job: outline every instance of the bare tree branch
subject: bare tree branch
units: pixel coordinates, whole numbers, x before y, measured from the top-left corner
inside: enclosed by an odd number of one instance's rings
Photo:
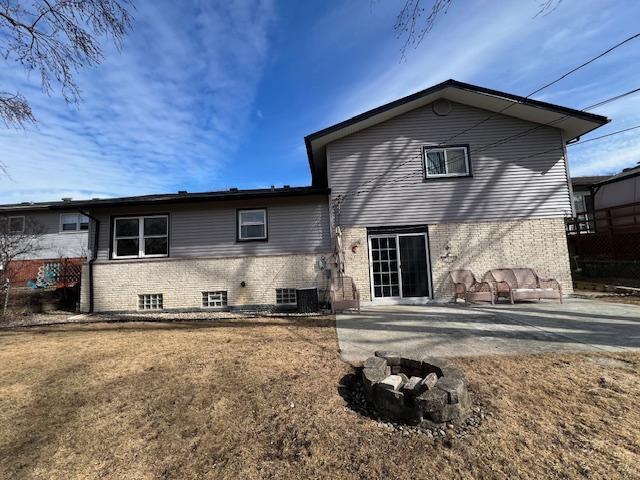
[[[124,38],[130,29],[132,20],[127,8],[133,6],[129,0],[35,0],[26,7],[26,2],[11,0],[0,0],[0,55],[8,62],[16,62],[29,72],[34,71],[38,72],[43,90],[48,94],[52,92],[54,83],[58,85],[65,100],[71,104],[81,100],[80,91],[74,77],[81,68],[99,64],[104,57],[100,44],[101,37],[109,37],[120,49]],[[23,127],[28,123],[35,123],[35,117],[25,98],[20,93],[10,94],[0,91],[0,117],[7,126]]]
[[[424,18],[425,9],[422,5],[423,0],[406,0],[405,4],[397,17],[394,29],[395,29],[397,38],[406,37],[405,41],[401,50],[402,57],[405,58],[406,50],[410,47],[415,48],[420,44],[427,34],[431,31],[440,15],[446,14],[452,0],[431,0],[431,8],[428,15]]]
[[[539,10],[533,18],[540,16],[546,16],[553,12],[558,8],[562,1],[563,0],[543,0],[539,5]]]

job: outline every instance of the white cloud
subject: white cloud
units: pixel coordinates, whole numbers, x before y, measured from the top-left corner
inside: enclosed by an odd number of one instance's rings
[[[182,2],[140,2],[136,11],[134,29],[121,54],[108,47],[105,62],[96,69],[81,72],[78,78],[84,100],[78,107],[68,106],[56,95],[49,97],[39,92],[35,78],[26,80],[17,66],[0,72],[0,85],[15,86],[27,94],[38,120],[37,128],[25,131],[0,129],[3,162],[7,165],[12,179],[0,178],[0,202],[54,199],[64,196],[83,197],[125,195],[162,192],[187,183],[195,188],[208,190],[224,183],[219,173],[236,147],[251,116],[254,97],[266,62],[269,44],[269,32],[275,21],[274,6],[272,0],[220,2],[201,0],[187,5]]]

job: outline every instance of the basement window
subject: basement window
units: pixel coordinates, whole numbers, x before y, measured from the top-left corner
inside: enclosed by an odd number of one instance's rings
[[[213,291],[211,292],[202,292],[202,307],[223,307],[227,306],[227,291]]]
[[[276,288],[276,304],[284,304],[288,305],[297,303],[296,293],[296,289],[292,288]]]
[[[163,294],[139,294],[138,297],[138,309],[143,310],[158,310],[163,309]]]
[[[164,257],[168,256],[168,215],[155,215],[153,216],[127,217],[115,218],[113,232],[113,258],[118,259],[152,257]]]
[[[470,176],[469,161],[469,147],[466,145],[458,146],[436,147],[424,147],[424,169],[426,178],[460,177]]]

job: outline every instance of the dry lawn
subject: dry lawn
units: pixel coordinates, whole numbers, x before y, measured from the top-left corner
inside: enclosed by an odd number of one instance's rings
[[[352,370],[339,359],[333,322],[327,319],[285,319],[273,318],[192,323],[143,323],[75,325],[35,328],[0,332],[0,478],[213,478],[217,479],[298,478],[367,479],[390,478],[640,478],[640,354],[608,356],[562,355],[469,358],[456,360],[468,375],[472,389],[493,414],[473,435],[446,445],[421,435],[404,436],[350,410],[338,392],[340,380]]]

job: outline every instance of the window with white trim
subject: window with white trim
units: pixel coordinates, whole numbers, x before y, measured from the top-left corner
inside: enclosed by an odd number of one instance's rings
[[[222,307],[227,306],[227,291],[213,291],[211,292],[202,292],[202,307]]]
[[[242,241],[253,240],[267,240],[267,213],[266,209],[248,209],[246,210],[238,210],[238,240]]]
[[[450,146],[448,147],[424,147],[424,161],[426,178],[455,177],[470,176],[469,163],[469,151],[468,146]]]
[[[113,258],[119,259],[126,258],[153,257],[163,257],[168,256],[168,215],[155,215],[153,216],[127,217],[118,217],[114,219],[113,238]]]
[[[297,302],[296,293],[296,289],[292,288],[276,288],[276,304],[296,304]]]
[[[60,219],[60,231],[64,233],[69,232],[87,231],[89,228],[89,219],[87,216],[77,213],[69,213],[67,214],[61,214]]]
[[[17,234],[25,232],[26,221],[24,216],[11,216],[6,218],[2,223],[7,226],[7,233],[12,234]]]
[[[138,309],[143,310],[156,310],[163,309],[163,294],[139,294],[138,297]]]

